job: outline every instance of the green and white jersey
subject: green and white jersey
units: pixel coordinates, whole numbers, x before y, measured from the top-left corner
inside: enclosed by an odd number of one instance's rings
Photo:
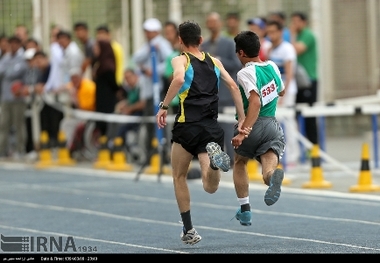
[[[264,62],[250,62],[246,63],[245,67],[237,73],[237,80],[242,97],[244,108],[245,113],[247,113],[249,103],[248,99],[252,90],[258,94],[260,98],[261,104],[261,108],[259,113],[259,117],[263,116],[268,117],[274,117],[276,113],[277,103],[278,98],[281,91],[285,89],[284,83],[281,78],[281,74],[277,65],[272,61],[268,60]]]

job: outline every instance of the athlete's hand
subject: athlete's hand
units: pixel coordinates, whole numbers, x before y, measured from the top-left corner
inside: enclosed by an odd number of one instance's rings
[[[231,142],[234,148],[237,149],[242,143],[242,141],[247,137],[245,137],[246,135],[240,133],[238,134],[234,137],[233,137]]]
[[[160,108],[156,116],[156,121],[159,128],[164,128],[166,125],[167,110],[161,109]]]
[[[241,134],[245,136],[245,138],[247,138],[251,132],[252,130],[252,128],[250,127],[240,127],[242,126],[238,127],[239,134]]]

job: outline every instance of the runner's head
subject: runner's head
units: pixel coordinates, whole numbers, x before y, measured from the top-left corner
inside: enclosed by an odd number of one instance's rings
[[[197,23],[193,21],[185,21],[179,25],[179,35],[182,42],[186,47],[193,46],[199,46],[202,42],[201,29],[198,23]]]
[[[256,57],[259,55],[260,47],[260,42],[259,38],[257,34],[251,31],[241,31],[234,39],[236,47],[236,53],[243,57],[252,58]]]

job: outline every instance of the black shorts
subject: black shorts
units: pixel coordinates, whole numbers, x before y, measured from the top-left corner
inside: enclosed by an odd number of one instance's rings
[[[206,152],[206,148],[207,143],[212,142],[218,143],[223,150],[224,146],[224,132],[217,120],[213,119],[205,119],[198,122],[186,123],[180,123],[178,122],[174,123],[172,131],[172,142],[180,143],[182,147],[190,153],[195,156],[202,152]]]

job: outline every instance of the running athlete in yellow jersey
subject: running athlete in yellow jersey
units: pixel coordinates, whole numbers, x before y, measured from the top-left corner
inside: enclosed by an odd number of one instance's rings
[[[182,241],[186,244],[197,244],[202,238],[193,227],[190,212],[190,195],[187,183],[187,174],[190,163],[194,156],[198,157],[201,168],[203,187],[206,192],[213,193],[217,191],[221,175],[219,168],[224,171],[228,171],[230,164],[229,156],[221,150],[224,140],[223,130],[217,122],[218,114],[218,94],[220,81],[225,81],[230,91],[236,107],[238,121],[240,125],[244,119],[243,106],[239,88],[218,59],[200,51],[199,46],[202,42],[201,29],[197,23],[188,21],[179,25],[179,38],[182,54],[172,59],[173,71],[173,79],[157,114],[157,126],[162,129],[166,124],[167,110],[169,104],[175,96],[179,95],[179,111],[176,116],[172,132],[172,142],[171,157],[173,180],[176,199],[183,224],[183,229],[180,236]],[[240,131],[244,133],[249,131]]]

